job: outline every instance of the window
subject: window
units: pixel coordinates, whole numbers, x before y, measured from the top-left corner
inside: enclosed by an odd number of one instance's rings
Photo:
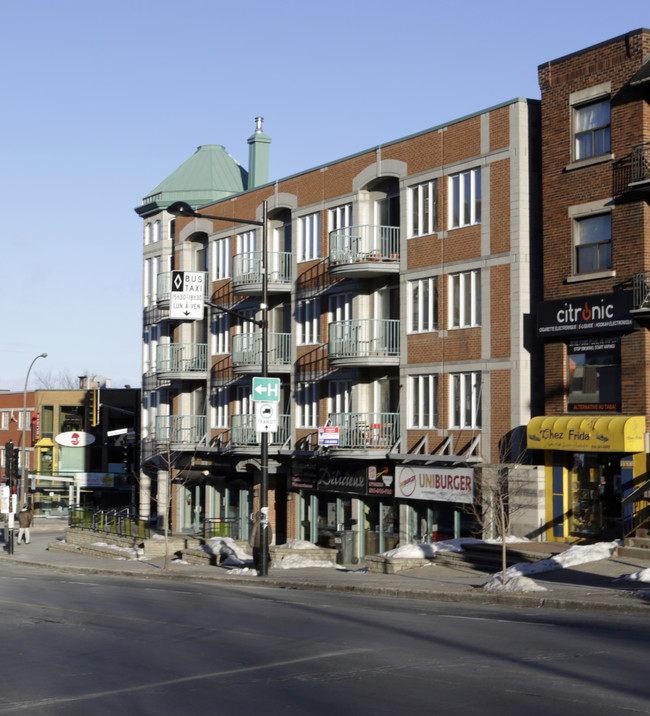
[[[434,180],[411,187],[409,192],[411,205],[409,237],[417,237],[433,233],[437,231],[438,198],[438,185],[437,180]]]
[[[351,398],[352,382],[348,380],[333,380],[328,383],[328,414],[345,413],[351,412]]]
[[[409,376],[409,427],[429,429],[437,427],[438,423],[438,410],[437,406],[438,392],[438,375],[432,375]]]
[[[254,253],[257,249],[257,239],[255,230],[240,233],[237,237],[237,253],[241,254]]]
[[[0,411],[0,430],[8,430],[9,427],[10,415],[9,411]]]
[[[611,269],[612,265],[611,254],[611,213],[575,219],[574,229],[575,247],[575,273],[588,273]]]
[[[470,429],[476,429],[481,427],[481,372],[465,372],[450,375],[450,403],[451,428]]]
[[[610,99],[603,99],[598,101],[574,107],[573,112],[574,146],[574,159],[578,160],[607,153],[610,151]]]
[[[320,239],[320,214],[319,212],[305,216],[300,217],[298,222],[299,236],[299,248],[298,261],[304,261],[319,258],[321,248]]]
[[[212,280],[215,281],[231,277],[231,237],[214,241],[212,256],[213,265],[212,270],[213,275]]]
[[[229,410],[229,391],[227,387],[219,387],[212,390],[212,428],[228,428]]]
[[[318,383],[314,382],[307,382],[298,384],[296,406],[297,410],[296,419],[296,426],[300,428],[312,428],[318,426]]]
[[[615,336],[607,338],[585,338],[569,342],[567,353],[568,399],[568,410],[572,412],[597,411],[621,411],[621,380],[620,337]]]
[[[481,223],[481,169],[479,168],[454,175],[449,177],[449,225],[450,229]]]
[[[329,232],[334,231],[346,227],[351,227],[353,220],[352,204],[346,204],[330,210],[329,213]]]
[[[151,243],[151,225],[152,224],[148,223],[144,225],[144,244],[147,245]]]
[[[299,301],[297,308],[297,324],[296,328],[297,332],[297,345],[319,344],[320,340],[320,333],[319,329],[320,317],[320,300],[316,298],[314,299]]]
[[[408,313],[409,317],[408,332],[415,333],[430,332],[438,329],[438,319],[437,276],[408,282]]]
[[[460,328],[471,327],[480,325],[481,319],[481,291],[480,270],[449,275],[449,328]]]
[[[212,350],[213,354],[228,354],[230,351],[229,343],[230,333],[230,315],[222,313],[217,313],[213,315],[212,324],[212,337],[213,341]]]

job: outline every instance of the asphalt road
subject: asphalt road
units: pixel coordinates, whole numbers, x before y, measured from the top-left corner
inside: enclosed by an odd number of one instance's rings
[[[112,716],[228,714],[302,715],[365,714],[450,714],[579,715],[650,714],[648,667],[650,620],[639,616],[500,608],[256,587],[66,574],[4,564],[0,576],[0,624],[3,648],[0,694],[0,713]]]

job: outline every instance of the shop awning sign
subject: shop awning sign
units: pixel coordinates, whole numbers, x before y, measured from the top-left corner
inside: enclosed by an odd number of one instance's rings
[[[455,468],[451,469],[422,466],[396,466],[395,477],[395,497],[400,498],[472,504],[474,498],[474,470],[470,468]]]

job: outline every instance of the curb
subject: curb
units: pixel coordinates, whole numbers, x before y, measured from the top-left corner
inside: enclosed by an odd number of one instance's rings
[[[76,574],[101,574],[109,576],[193,582],[211,582],[217,584],[252,587],[274,588],[292,590],[363,594],[371,596],[450,603],[469,603],[539,609],[546,608],[570,611],[592,611],[634,615],[650,615],[650,602],[638,597],[638,602],[587,601],[558,597],[532,596],[521,594],[485,592],[478,590],[454,592],[428,591],[387,586],[383,587],[358,584],[334,584],[326,582],[291,582],[273,577],[257,578],[224,575],[220,577],[198,574],[186,574],[160,571],[139,573],[99,567],[76,567],[68,565],[56,565],[40,562],[27,562],[0,555],[0,561],[8,561],[14,564]]]

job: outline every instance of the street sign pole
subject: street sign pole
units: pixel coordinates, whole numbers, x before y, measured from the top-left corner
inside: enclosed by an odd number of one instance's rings
[[[261,475],[260,498],[260,509],[262,513],[260,543],[261,550],[260,565],[260,576],[267,576],[269,567],[268,560],[268,549],[269,543],[268,526],[269,522],[268,517],[268,431],[264,431],[261,436]],[[262,314],[262,377],[268,377],[268,304],[267,245],[267,202],[264,200],[262,216]]]

